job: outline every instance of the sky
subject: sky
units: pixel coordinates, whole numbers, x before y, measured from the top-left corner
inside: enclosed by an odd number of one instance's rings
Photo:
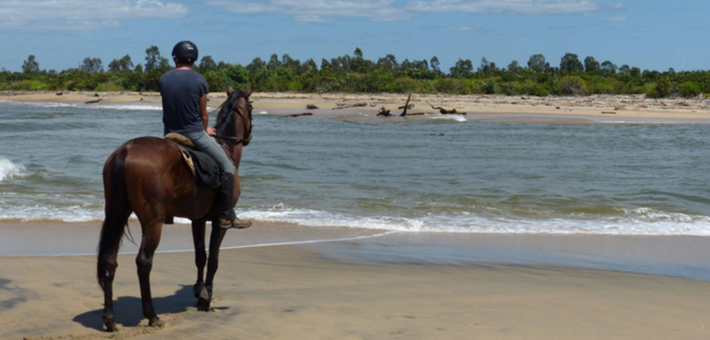
[[[129,54],[135,64],[144,62],[146,49],[152,45],[158,46],[163,56],[168,57],[174,45],[180,40],[191,40],[197,44],[201,56],[210,55],[217,61],[246,65],[256,57],[268,60],[271,54],[287,55],[303,61],[311,57],[320,65],[321,59],[350,54],[359,46],[365,58],[375,60],[388,54],[396,55],[398,61],[438,57],[443,70],[453,66],[459,58],[472,60],[476,66],[483,57],[503,68],[515,59],[524,65],[532,54],[543,54],[551,65],[558,66],[563,55],[568,52],[578,54],[581,60],[590,55],[600,62],[608,60],[620,66],[624,64],[652,70],[710,70],[710,44],[706,38],[710,23],[705,17],[710,11],[710,0],[365,0],[264,0],[0,0],[0,68],[18,72],[30,53],[35,55],[41,69],[61,70],[78,66],[85,57],[102,58],[105,67],[112,60]]]

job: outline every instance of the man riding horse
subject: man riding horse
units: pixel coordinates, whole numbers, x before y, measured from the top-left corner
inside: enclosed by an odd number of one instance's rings
[[[207,153],[216,160],[221,170],[219,195],[220,209],[220,219],[219,226],[226,229],[233,228],[246,228],[250,226],[251,222],[239,220],[234,213],[233,194],[235,168],[225,152],[210,136],[217,136],[214,128],[209,126],[209,116],[207,110],[207,102],[208,86],[204,77],[191,69],[198,57],[198,50],[196,45],[189,41],[182,41],[175,45],[172,54],[176,67],[162,76],[159,83],[159,87],[162,98],[163,112],[164,134],[177,133],[182,135],[191,140],[197,150]]]
[[[174,216],[191,219],[197,271],[197,280],[193,288],[200,310],[210,311],[214,281],[218,267],[220,246],[229,228],[247,228],[252,224],[235,218],[234,207],[241,193],[238,170],[244,147],[252,140],[252,108],[249,98],[254,90],[251,86],[245,90],[235,90],[228,85],[226,100],[220,105],[215,128],[208,127],[208,117],[206,105],[208,88],[205,79],[191,68],[198,56],[197,48],[192,42],[181,42],[174,48],[173,55],[177,68],[163,75],[160,82],[160,89],[163,99],[165,132],[176,138],[139,137],[124,143],[109,156],[103,168],[105,215],[101,230],[97,260],[97,280],[104,293],[104,307],[103,320],[107,331],[117,331],[113,306],[113,283],[118,265],[118,252],[131,215],[135,214],[141,225],[142,237],[136,260],[141,293],[143,316],[148,319],[149,325],[158,327],[163,325],[154,308],[150,284],[154,256],[160,242],[164,222],[170,222]],[[203,162],[202,153],[197,154],[188,148],[194,148],[212,156],[220,166],[213,165],[210,159]],[[209,258],[206,249],[206,224],[209,220],[212,224],[209,245]],[[201,160],[193,163],[193,155]],[[217,142],[213,141],[209,135],[216,136]],[[212,178],[213,173],[219,180]]]

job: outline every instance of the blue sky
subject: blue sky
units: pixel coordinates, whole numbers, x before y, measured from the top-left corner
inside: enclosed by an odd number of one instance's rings
[[[594,57],[600,62],[610,60],[620,66],[625,64],[651,70],[687,70],[710,69],[710,44],[706,38],[710,25],[703,14],[710,13],[710,1],[702,0],[431,0],[366,0],[362,1],[298,0],[236,1],[232,0],[0,0],[0,41],[3,46],[0,56],[0,67],[16,72],[29,54],[34,54],[42,69],[64,69],[77,66],[85,57],[100,57],[105,64],[128,53],[135,63],[143,62],[146,48],[156,44],[166,57],[176,42],[187,39],[198,44],[201,56],[212,55],[215,60],[247,65],[255,56],[267,60],[272,53],[287,54],[296,59],[314,58],[319,65],[321,59],[351,53],[359,46],[368,60],[394,53],[398,60],[439,58],[442,67],[448,69],[458,58],[471,59],[477,66],[483,56],[503,68],[514,59],[525,65],[530,55],[542,53],[552,65],[559,65],[560,58],[567,52]]]

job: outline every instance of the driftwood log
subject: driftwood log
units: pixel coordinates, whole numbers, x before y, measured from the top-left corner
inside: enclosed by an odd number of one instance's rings
[[[363,102],[359,103],[356,103],[347,105],[343,104],[340,104],[336,103],[337,107],[333,108],[333,110],[340,109],[352,108],[359,107],[363,107],[367,106],[367,103]]]
[[[101,98],[96,100],[90,101],[85,102],[85,104],[90,104],[97,103],[103,100],[101,99],[103,98]]]
[[[407,111],[409,107],[411,98],[411,93],[410,93],[404,107],[403,107],[404,109],[402,113],[401,112],[400,117],[405,117],[407,115]]]
[[[410,109],[414,108],[415,104],[408,104],[410,105],[406,106],[406,108]],[[401,106],[397,108],[401,110],[404,109],[405,107],[405,106]]]
[[[306,107],[306,109],[312,110],[313,109],[319,109],[319,107],[313,104],[307,104]]]
[[[433,108],[431,109],[440,110],[438,111],[442,114],[463,114],[465,115],[467,113],[461,113],[457,112],[456,108],[450,109],[446,109],[442,107],[436,107],[427,101],[425,102],[430,105]]]
[[[377,116],[381,116],[388,117],[392,116],[390,110],[387,110],[384,106],[378,111]]]
[[[298,114],[294,114],[288,115],[285,117],[294,117],[309,116],[313,116],[313,114],[308,112],[305,113]]]

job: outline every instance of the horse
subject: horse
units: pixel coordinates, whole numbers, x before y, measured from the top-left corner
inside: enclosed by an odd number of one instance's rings
[[[97,263],[97,280],[104,293],[103,322],[108,332],[116,332],[112,286],[118,264],[117,255],[131,213],[135,213],[141,225],[142,237],[139,253],[136,258],[141,294],[143,316],[149,320],[149,325],[159,327],[164,325],[155,312],[151,295],[150,276],[154,254],[159,244],[163,224],[166,219],[175,216],[191,219],[197,271],[197,281],[193,288],[201,310],[210,311],[213,281],[218,267],[219,249],[227,230],[219,227],[219,204],[216,189],[196,184],[191,171],[183,160],[181,150],[176,142],[154,137],[141,137],[126,142],[110,155],[103,168],[103,178],[105,198],[105,217],[101,230]],[[215,126],[218,141],[228,152],[238,171],[243,149],[251,140],[252,122],[252,107],[249,100],[253,87],[243,90],[233,90],[229,85],[226,101],[221,105]],[[205,247],[206,221],[212,221],[208,260]],[[235,172],[233,203],[237,201],[240,195],[239,172]],[[207,263],[207,275],[204,281],[204,268]]]

